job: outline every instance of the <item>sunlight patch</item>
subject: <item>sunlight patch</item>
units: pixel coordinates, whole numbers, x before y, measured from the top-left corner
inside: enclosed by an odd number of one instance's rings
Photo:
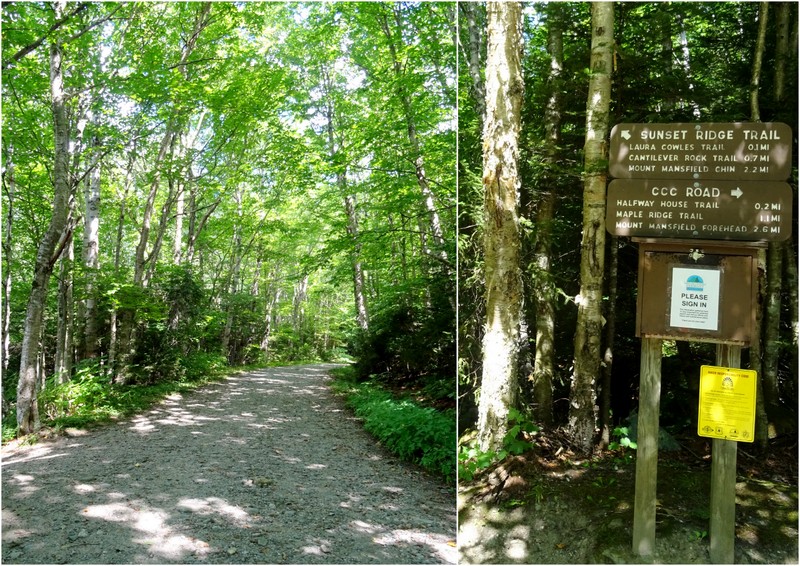
[[[157,533],[165,529],[164,523],[168,516],[165,512],[158,510],[151,510],[143,509],[132,502],[125,503],[118,503],[95,505],[88,506],[82,511],[83,516],[113,522],[117,522],[126,523],[133,528],[142,532],[149,533]]]
[[[350,524],[353,529],[358,532],[370,534],[374,534],[380,531],[382,527],[378,526],[358,520],[353,520]]]
[[[202,499],[198,498],[185,498],[179,501],[177,506],[184,508],[201,515],[217,514],[225,517],[237,524],[247,523],[249,516],[245,511],[240,508],[230,504],[221,498],[211,497]]]
[[[428,533],[416,530],[397,529],[373,538],[374,543],[387,546],[402,544],[406,544],[427,547],[441,558],[444,562],[456,564],[456,559],[457,549],[447,542],[452,540],[443,535],[436,533]]]
[[[179,561],[187,555],[192,554],[203,559],[211,550],[210,545],[206,542],[196,538],[178,534],[166,534],[156,538],[144,539],[134,539],[134,542],[148,546],[150,553],[159,555],[170,560]]]
[[[301,548],[304,554],[308,554],[320,556],[330,553],[332,549],[332,545],[330,541],[325,540],[321,539],[318,539],[311,544]]]

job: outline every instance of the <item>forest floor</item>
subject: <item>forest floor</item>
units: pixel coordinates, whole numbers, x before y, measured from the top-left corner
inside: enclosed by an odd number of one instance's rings
[[[87,431],[67,429],[66,435],[27,446],[9,445],[2,448],[2,563],[452,563],[456,563],[454,488],[389,455],[360,425],[328,387],[330,364],[266,369],[240,374],[186,395],[175,395],[136,417]]]
[[[459,486],[459,546],[461,563],[523,563],[534,564],[617,563],[669,563],[692,564],[709,563],[709,530],[710,456],[701,438],[688,450],[659,453],[655,556],[646,561],[632,553],[632,536],[635,472],[635,457],[618,453],[587,460],[579,460],[567,450],[557,454],[554,446],[540,446],[524,455],[512,457]],[[765,564],[798,564],[798,537],[797,440],[772,445],[768,456],[758,458],[751,455],[751,449],[740,444],[736,490],[736,536],[734,550],[736,563]]]

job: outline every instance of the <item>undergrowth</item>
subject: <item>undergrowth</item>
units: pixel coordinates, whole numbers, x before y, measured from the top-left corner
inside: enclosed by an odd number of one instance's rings
[[[463,436],[460,443],[458,458],[458,478],[470,482],[478,473],[503,460],[511,454],[519,455],[533,448],[535,435],[539,432],[539,428],[523,413],[516,409],[511,409],[508,414],[508,429],[502,441],[502,448],[496,451],[492,450],[484,451],[480,449],[476,431],[473,431]]]
[[[41,424],[57,431],[68,427],[83,428],[131,415],[148,408],[170,394],[190,391],[221,378],[235,369],[227,366],[224,356],[201,354],[185,359],[180,378],[163,380],[152,384],[127,384],[111,383],[109,377],[96,361],[80,364],[71,380],[59,384],[52,375],[38,396]],[[16,410],[12,410],[2,422],[2,442],[8,442],[17,436]]]
[[[331,371],[334,377],[333,390],[346,398],[346,403],[363,422],[364,428],[379,440],[385,447],[405,460],[413,462],[453,483],[456,478],[456,462],[455,449],[456,439],[455,410],[438,411],[429,407],[423,407],[408,399],[398,399],[376,385],[368,382],[356,383],[354,368],[344,367]]]

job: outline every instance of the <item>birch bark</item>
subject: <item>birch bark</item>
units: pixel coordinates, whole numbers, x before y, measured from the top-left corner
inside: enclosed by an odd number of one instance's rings
[[[83,358],[93,358],[97,356],[98,344],[97,319],[97,302],[95,286],[99,264],[99,236],[100,214],[100,167],[98,163],[92,170],[85,188],[85,200],[83,250],[83,261],[87,277],[86,284],[84,306],[84,345]],[[99,140],[96,136],[92,141],[95,148],[99,147]]]
[[[602,296],[605,259],[605,221],[607,162],[607,144],[614,44],[614,8],[612,2],[595,2],[591,4],[592,18],[592,34],[589,88],[587,101],[586,136],[584,151],[583,231],[581,247],[580,291],[576,299],[578,309],[574,356],[574,366],[571,383],[568,430],[577,448],[587,454],[592,450],[596,424],[595,390],[600,368],[603,319],[602,312]]]
[[[499,450],[507,430],[508,411],[517,404],[519,328],[522,300],[522,283],[520,267],[520,236],[518,212],[519,191],[518,148],[524,85],[521,66],[522,44],[522,5],[518,2],[488,2],[487,7],[486,113],[483,137],[483,155],[485,282],[486,319],[483,343],[483,368],[479,404],[478,437],[481,450]]]

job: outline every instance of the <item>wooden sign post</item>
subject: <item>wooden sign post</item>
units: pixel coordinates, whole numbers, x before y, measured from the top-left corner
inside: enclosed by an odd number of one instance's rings
[[[655,549],[656,521],[656,501],[658,446],[659,412],[661,381],[662,340],[657,338],[642,338],[641,354],[640,388],[638,422],[633,539],[633,552],[640,556],[652,556]]]
[[[735,498],[737,445],[736,441],[713,438],[712,443],[712,456],[709,535],[710,541],[710,557],[713,564],[732,564],[734,560],[735,522]],[[717,366],[739,368],[741,364],[741,347],[717,344],[716,360]]]
[[[611,182],[607,192],[606,227],[613,235],[630,237],[640,243],[636,335],[642,338],[633,539],[633,553],[645,558],[655,555],[657,475],[662,342],[666,339],[717,343],[717,365],[723,368],[740,368],[741,349],[756,339],[757,253],[771,241],[783,241],[791,235],[792,189],[784,182],[791,170],[791,127],[780,123],[683,123],[675,124],[617,124],[610,135],[609,174],[618,179]],[[738,426],[707,426],[713,436],[710,506],[710,557],[713,563],[734,562],[736,457],[737,440],[751,441]],[[720,393],[720,408],[732,400]]]

